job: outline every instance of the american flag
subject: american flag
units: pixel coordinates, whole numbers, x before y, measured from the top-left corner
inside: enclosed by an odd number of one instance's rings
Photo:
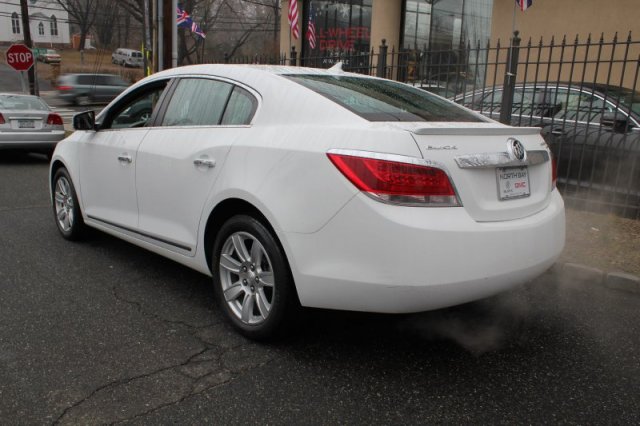
[[[533,0],[515,0],[520,10],[524,11],[530,7],[532,6]]]
[[[297,40],[299,37],[298,19],[298,15],[297,0],[289,0],[288,19],[291,30],[293,37]]]
[[[308,42],[311,49],[315,49],[316,45],[316,29],[315,27],[313,10],[314,9],[310,8],[308,24],[307,35]]]

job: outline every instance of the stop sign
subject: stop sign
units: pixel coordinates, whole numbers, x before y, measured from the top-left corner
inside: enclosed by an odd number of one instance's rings
[[[23,44],[12,44],[7,50],[5,54],[7,64],[13,68],[18,71],[25,71],[29,69],[33,66],[34,60],[33,54],[27,46]]]

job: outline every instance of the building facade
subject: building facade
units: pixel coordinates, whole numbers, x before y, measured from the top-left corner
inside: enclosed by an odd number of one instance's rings
[[[523,40],[531,38],[537,42],[542,37],[547,43],[553,36],[557,41],[565,35],[572,40],[577,36],[586,39],[589,34],[598,38],[603,32],[605,37],[612,38],[616,32],[625,38],[630,31],[640,37],[640,0],[612,0],[606,3],[599,0],[536,0],[526,12],[516,10],[515,0],[298,0],[299,22],[301,37],[297,40],[292,39],[287,18],[288,0],[282,1],[281,27],[281,52],[288,53],[293,45],[302,57],[324,56],[338,50],[359,53],[377,49],[383,38],[391,49],[415,51],[432,51],[454,49],[467,44],[484,46],[490,40],[494,43],[499,39],[508,43],[514,29],[519,30]],[[308,24],[310,16],[316,28],[316,47],[311,47],[307,38]]]
[[[54,0],[29,0],[30,33],[35,47],[65,47],[69,45],[70,39],[69,18],[67,12]],[[21,10],[19,0],[8,0],[0,3],[0,43],[9,44],[24,41],[24,29],[22,23]]]

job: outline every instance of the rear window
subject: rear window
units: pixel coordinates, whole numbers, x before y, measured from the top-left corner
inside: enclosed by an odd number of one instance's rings
[[[0,109],[5,110],[29,110],[48,111],[49,109],[47,105],[43,101],[36,97],[15,95],[0,95]]]
[[[481,122],[485,120],[445,100],[421,90],[397,82],[352,76],[305,75],[289,75],[288,78],[326,97],[369,121],[398,121],[411,122],[418,121],[441,122]]]

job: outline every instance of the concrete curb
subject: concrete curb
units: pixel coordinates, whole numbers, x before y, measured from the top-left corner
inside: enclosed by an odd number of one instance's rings
[[[591,283],[615,290],[619,290],[632,293],[640,294],[640,277],[635,275],[623,272],[605,272],[597,268],[575,263],[558,263],[552,267],[552,271],[558,274],[561,278],[579,282]]]

